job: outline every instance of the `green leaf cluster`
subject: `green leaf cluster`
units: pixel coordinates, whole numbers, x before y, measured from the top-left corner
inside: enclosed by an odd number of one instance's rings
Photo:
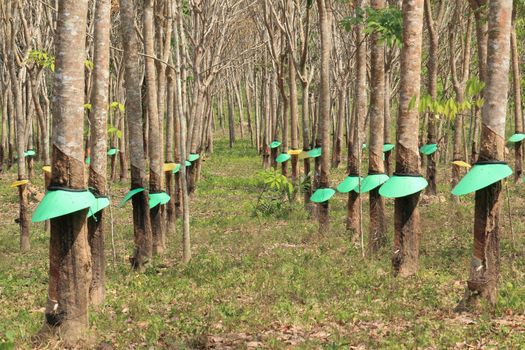
[[[369,7],[364,8],[359,7],[355,7],[354,14],[343,19],[342,24],[347,31],[351,30],[353,26],[363,24],[365,25],[364,32],[367,34],[371,34],[375,33],[379,34],[380,42],[385,43],[390,47],[395,45],[401,47],[402,43],[403,21],[402,11],[395,7],[390,6],[382,9],[376,9]]]
[[[29,53],[27,61],[30,62],[34,63],[44,68],[54,72],[55,68],[55,57],[52,55],[44,51],[40,50],[31,50]]]

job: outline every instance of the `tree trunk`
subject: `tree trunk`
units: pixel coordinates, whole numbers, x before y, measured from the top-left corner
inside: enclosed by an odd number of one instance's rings
[[[186,144],[186,133],[187,135],[186,119],[182,103],[177,103],[180,127],[180,141],[181,167],[180,171],[183,212],[183,261],[186,263],[190,261],[191,257],[190,228],[190,215],[189,198],[187,185],[185,160],[187,155]],[[181,74],[182,64],[182,56],[183,52],[181,52],[184,47],[184,35],[182,25],[182,10],[177,4],[177,2],[173,2],[174,12],[176,15],[176,25],[174,26],[173,35],[175,43],[174,58],[175,56],[176,72],[175,76],[176,82],[176,94],[178,102],[183,100],[183,74]]]
[[[523,125],[521,99],[521,78],[519,60],[519,55],[516,34],[516,28],[513,26],[511,37],[512,69],[513,77],[514,107],[515,133],[523,133]],[[515,153],[515,167],[514,178],[517,183],[520,180],[523,172],[522,164],[523,160],[523,142],[521,141],[515,143],[514,147]]]
[[[489,31],[487,61],[487,83],[484,92],[485,103],[482,110],[480,161],[492,162],[504,160],[505,134],[505,127],[508,91],[508,78],[510,62],[510,40],[511,34],[512,0],[494,0],[489,3],[488,25]],[[467,289],[461,306],[470,307],[479,306],[480,299],[484,299],[494,306],[497,301],[497,290],[500,268],[499,245],[499,219],[501,204],[501,180],[476,192],[475,199],[474,238],[473,252]]]
[[[135,29],[133,0],[120,0],[120,10],[122,21],[121,31],[124,53],[125,75],[126,105],[126,112],[128,120],[131,169],[131,189],[144,188],[145,190],[132,197],[135,248],[131,263],[135,269],[142,270],[151,258],[152,252],[152,236],[148,200],[148,192],[146,186],[146,167],[144,151],[144,138],[141,88],[142,84],[141,73],[139,68],[138,39]]]
[[[403,0],[403,45],[401,53],[399,112],[398,117],[396,156],[396,173],[408,175],[419,174],[418,127],[419,117],[417,108],[410,108],[410,102],[415,100],[415,106],[418,105],[420,89],[421,55],[423,15],[423,0]],[[420,192],[408,196],[395,199],[395,224],[394,253],[392,259],[394,274],[404,276],[414,275],[418,269],[419,249],[421,232],[418,205]]]
[[[319,185],[320,188],[329,188],[330,156],[330,121],[331,123],[330,113],[330,55],[332,48],[332,35],[331,31],[332,19],[332,0],[317,0],[317,4],[319,15],[319,27],[321,39],[321,55],[320,74],[321,78],[320,87],[320,107],[321,133],[321,143],[322,151],[320,168]],[[319,204],[319,231],[321,234],[329,232],[329,208],[328,201]]]
[[[355,26],[355,38],[357,45],[356,63],[357,69],[355,87],[355,106],[353,130],[348,155],[348,175],[355,176],[360,176],[360,169],[361,155],[363,139],[361,136],[361,131],[366,115],[366,106],[367,102],[366,87],[366,60],[367,50],[365,40],[363,24]],[[354,191],[349,191],[347,210],[347,221],[346,228],[354,235],[360,231],[361,224],[360,219],[360,213],[361,199],[359,194]],[[361,0],[361,6],[365,6],[365,2]]]
[[[84,100],[85,77],[84,72],[84,61],[88,0],[64,0],[59,3],[55,43],[56,63],[54,86],[52,174],[51,185],[74,191],[86,190],[86,180],[84,174],[83,127],[84,112],[80,101]],[[87,209],[52,219],[51,224],[49,259],[49,291],[45,314],[47,329],[59,335],[64,341],[73,343],[85,336],[88,328],[88,305],[91,274],[91,263],[86,224]]]
[[[93,87],[91,101],[92,105],[90,138],[91,156],[88,184],[96,196],[106,196],[107,140],[107,117],[109,74],[109,53],[111,21],[111,0],[101,0],[96,3],[94,38],[94,54]],[[105,232],[104,228],[105,218],[103,209],[88,220],[88,239],[91,250],[92,278],[90,289],[90,300],[93,305],[101,305],[105,297],[105,266],[104,243]]]
[[[380,42],[380,38],[378,33],[373,33],[371,39],[371,85],[370,108],[370,134],[369,157],[369,174],[381,174],[385,172],[383,157],[384,131],[384,95],[385,91],[384,68],[384,44]],[[370,227],[368,243],[368,250],[371,255],[375,253],[386,243],[384,200],[379,194],[379,186],[370,192]],[[371,3],[372,8],[379,10],[385,7],[384,0],[372,0]]]
[[[149,189],[152,194],[162,192],[162,162],[163,158],[162,135],[162,124],[160,120],[163,117],[159,115],[157,95],[157,77],[154,58],[155,54],[154,45],[154,4],[155,0],[146,0],[144,4],[143,17],[143,31],[145,52],[149,57],[145,57],[147,94],[148,117],[149,153],[149,164],[150,168],[149,179],[150,183]],[[153,242],[153,254],[163,255],[165,248],[165,230],[163,217],[164,209],[163,205],[158,205],[150,210]]]
[[[429,34],[429,55],[427,64],[428,72],[428,91],[432,99],[433,100],[437,100],[437,79],[439,59],[439,28],[437,28],[432,17],[432,6],[430,0],[425,0],[425,16]],[[426,177],[429,184],[425,192],[429,195],[437,195],[437,189],[436,181],[437,170],[435,157],[438,153],[434,153],[427,156],[427,160]],[[428,114],[428,123],[427,144],[436,144],[437,142],[436,128],[435,121],[436,117],[434,113],[430,112]],[[446,0],[441,0],[442,2]]]
[[[21,68],[17,76],[17,62],[15,59],[15,55],[17,48],[15,41],[14,28],[14,21],[11,20],[7,29],[7,47],[9,51],[7,64],[9,76],[11,83],[13,101],[11,111],[10,140],[14,140],[14,136],[11,131],[14,131],[13,124],[16,126],[16,138],[17,170],[18,180],[27,180],[27,175],[25,157],[25,142],[26,120],[23,108],[23,90],[20,77],[26,68]],[[23,253],[29,251],[30,247],[29,217],[28,212],[29,207],[27,189],[27,185],[23,184],[18,186],[19,202],[19,216],[18,220],[20,228],[20,249]],[[11,15],[9,7],[12,3],[8,2],[8,9],[9,15]],[[12,150],[10,153],[10,159],[12,159]]]

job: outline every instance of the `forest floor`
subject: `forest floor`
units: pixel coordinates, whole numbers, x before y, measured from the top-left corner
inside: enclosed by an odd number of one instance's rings
[[[440,197],[421,200],[422,236],[420,270],[416,277],[393,278],[390,262],[393,232],[393,200],[387,200],[388,244],[377,256],[363,259],[359,240],[353,240],[344,228],[346,196],[336,194],[331,202],[331,231],[320,235],[316,221],[309,220],[300,202],[278,216],[253,216],[254,207],[262,187],[257,173],[261,171],[260,158],[246,141],[237,142],[231,150],[225,140],[217,140],[214,155],[203,162],[202,177],[191,203],[192,259],[188,265],[181,264],[181,227],[179,222],[176,233],[169,233],[167,253],[143,273],[135,273],[127,262],[133,247],[131,211],[130,203],[122,208],[112,207],[117,260],[113,263],[109,223],[107,229],[107,300],[101,308],[90,312],[92,338],[105,349],[225,349],[229,348],[314,349],[409,349],[420,348],[443,349],[501,348],[516,349],[525,347],[525,220],[525,184],[508,182],[512,217],[510,221],[506,198],[501,215],[502,236],[501,247],[502,268],[500,296],[496,309],[479,314],[457,314],[452,311],[463,295],[471,253],[473,217],[473,196],[466,196],[458,205],[449,199],[448,171],[442,165],[438,174]],[[24,255],[18,252],[17,192],[9,186],[15,175],[14,169],[0,177],[0,349],[9,348],[7,342],[14,342],[16,348],[27,349],[32,347],[31,339],[43,324],[48,275],[48,236],[41,223],[31,226],[32,251]],[[128,190],[128,183],[114,183],[111,190],[115,205]],[[344,169],[339,169],[331,174],[334,188],[344,177]],[[43,190],[42,172],[39,165],[34,183]],[[368,223],[368,197],[365,196],[363,216]],[[511,237],[510,222],[514,230],[514,241]]]

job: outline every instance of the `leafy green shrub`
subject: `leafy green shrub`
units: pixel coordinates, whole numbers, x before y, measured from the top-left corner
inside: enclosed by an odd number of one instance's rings
[[[293,185],[286,177],[275,170],[271,169],[272,170],[266,170],[257,174],[257,178],[260,183],[261,192],[258,197],[254,210],[254,216],[262,216],[266,217],[270,216],[285,217],[291,210],[291,204],[295,194],[295,191]]]

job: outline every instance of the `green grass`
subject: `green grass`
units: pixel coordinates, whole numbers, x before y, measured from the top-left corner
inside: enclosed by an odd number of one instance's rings
[[[506,203],[502,212],[502,263],[500,299],[495,310],[477,315],[457,315],[451,311],[460,299],[465,286],[471,249],[473,216],[473,197],[465,198],[460,205],[449,200],[444,170],[440,168],[440,190],[446,201],[422,202],[420,209],[422,221],[421,267],[417,276],[405,279],[392,277],[390,262],[393,231],[393,201],[387,200],[388,244],[375,258],[362,258],[360,245],[354,245],[345,229],[345,196],[336,195],[331,203],[331,231],[319,236],[316,222],[309,220],[299,204],[294,207],[288,218],[255,218],[252,213],[260,186],[255,175],[261,170],[260,159],[246,141],[239,141],[231,151],[224,140],[217,140],[215,153],[204,162],[201,180],[191,204],[192,245],[193,259],[186,265],[181,264],[181,228],[168,236],[168,252],[142,274],[131,271],[127,260],[132,250],[131,206],[113,207],[117,260],[113,267],[108,225],[107,254],[107,300],[101,309],[90,312],[91,330],[98,342],[105,342],[119,349],[230,347],[236,348],[259,347],[278,349],[337,349],[352,346],[371,349],[437,348],[441,349],[477,347],[518,349],[525,344],[525,269],[522,213],[525,208],[523,184],[511,185],[513,224],[515,239],[512,243]],[[14,221],[17,214],[17,193],[8,186],[15,176],[14,172],[1,175],[0,198],[0,343],[13,339],[18,349],[32,348],[31,338],[42,326],[47,287],[47,259],[48,237],[41,224],[32,226],[32,252],[23,255],[18,252],[18,228]],[[117,203],[127,191],[128,184],[112,184],[113,203]],[[333,185],[344,178],[344,170],[332,171]],[[41,171],[37,169],[34,183],[42,188]],[[365,196],[363,214],[367,218],[368,201]]]

